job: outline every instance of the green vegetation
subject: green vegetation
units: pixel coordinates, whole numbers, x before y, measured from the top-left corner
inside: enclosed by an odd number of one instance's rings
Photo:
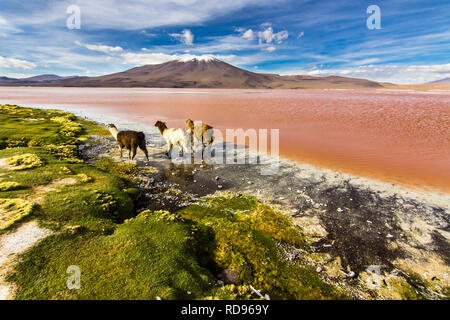
[[[6,229],[12,225],[16,222],[21,220],[25,217],[31,214],[34,208],[34,204],[29,201],[21,199],[0,199],[0,231]]]
[[[20,189],[22,187],[19,183],[15,182],[0,182],[0,191],[7,191]]]
[[[235,270],[239,276],[238,285],[250,284],[275,299],[311,299],[344,298],[334,288],[324,283],[313,269],[302,266],[297,263],[289,263],[284,259],[282,250],[278,244],[283,244],[307,251],[307,247],[303,236],[298,228],[293,225],[287,216],[268,205],[259,203],[254,197],[219,193],[214,196],[204,198],[204,200],[179,211],[179,216],[197,223],[199,232],[204,227],[211,228],[214,240],[211,244],[212,259],[220,270],[229,269]]]
[[[260,299],[251,289],[250,285],[274,299],[327,299],[346,298],[341,291],[323,281],[315,271],[303,265],[302,261],[290,262],[284,258],[284,247],[296,248],[307,256],[309,250],[301,231],[280,211],[249,196],[220,193],[213,195],[176,212],[158,211],[146,211],[136,214],[134,201],[140,195],[129,177],[137,172],[133,164],[119,164],[105,158],[94,166],[86,164],[77,158],[77,144],[91,134],[101,134],[106,131],[92,123],[77,118],[70,114],[54,110],[40,110],[7,105],[0,108],[0,163],[8,164],[0,167],[0,176],[3,184],[13,180],[17,185],[0,189],[0,218],[5,233],[25,216],[39,220],[42,225],[57,232],[24,254],[20,262],[8,279],[17,285],[16,299],[154,299],[158,297],[165,299]],[[70,290],[66,288],[67,268],[72,264],[81,268],[81,290]],[[220,286],[216,282],[224,270],[233,270],[237,275],[236,283]],[[23,170],[11,170],[12,163],[18,165]]]
[[[44,164],[42,160],[36,155],[27,153],[28,154],[22,154],[11,157],[8,162],[8,165],[12,167],[11,170],[22,170],[29,169],[41,166]]]

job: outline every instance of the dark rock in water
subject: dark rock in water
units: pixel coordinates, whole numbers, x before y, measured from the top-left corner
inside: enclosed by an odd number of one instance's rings
[[[235,270],[229,269],[225,269],[222,273],[222,279],[225,284],[236,284],[239,279],[238,272]]]

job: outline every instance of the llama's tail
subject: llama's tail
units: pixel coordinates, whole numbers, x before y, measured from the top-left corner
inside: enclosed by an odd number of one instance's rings
[[[142,132],[138,132],[137,137],[138,135],[139,141],[139,145],[142,149],[146,149],[146,143],[145,134]]]

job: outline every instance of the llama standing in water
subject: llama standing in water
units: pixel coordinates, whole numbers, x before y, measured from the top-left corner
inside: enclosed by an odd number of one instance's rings
[[[181,154],[182,156],[184,151],[188,152],[192,151],[192,145],[190,149],[189,147],[191,138],[190,131],[185,129],[177,128],[168,128],[165,122],[158,121],[154,124],[159,130],[168,145],[168,150],[167,152],[170,158],[171,152],[174,146],[179,146],[181,150]]]
[[[145,136],[143,132],[129,131],[119,131],[114,124],[109,124],[109,130],[118,143],[120,150],[121,158],[124,156],[122,151],[123,147],[127,148],[129,152],[129,159],[134,160],[136,153],[138,147],[145,153],[147,161],[149,160],[148,156],[148,152],[146,146],[146,141]]]
[[[214,135],[214,130],[212,126],[209,125],[204,123],[200,123],[194,124],[194,123],[191,119],[187,119],[186,124],[188,128],[191,132],[191,144],[193,147],[195,142],[200,143],[201,143],[202,147],[202,149],[213,144],[214,138],[213,133]]]

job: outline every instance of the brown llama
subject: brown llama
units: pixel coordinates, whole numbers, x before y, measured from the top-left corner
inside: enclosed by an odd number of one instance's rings
[[[119,131],[114,124],[109,124],[109,130],[118,143],[120,151],[121,157],[122,159],[123,155],[122,151],[123,147],[127,148],[129,152],[128,156],[132,161],[135,157],[138,146],[145,154],[147,161],[149,160],[148,156],[148,152],[146,146],[146,141],[145,136],[143,132],[129,131]]]
[[[207,146],[212,144],[214,140],[214,136],[213,135],[214,131],[213,127],[209,125],[204,123],[198,124],[194,124],[194,123],[191,119],[187,119],[186,124],[188,128],[191,132],[191,145],[194,145],[194,140],[201,142],[202,146],[202,148],[207,147]]]

